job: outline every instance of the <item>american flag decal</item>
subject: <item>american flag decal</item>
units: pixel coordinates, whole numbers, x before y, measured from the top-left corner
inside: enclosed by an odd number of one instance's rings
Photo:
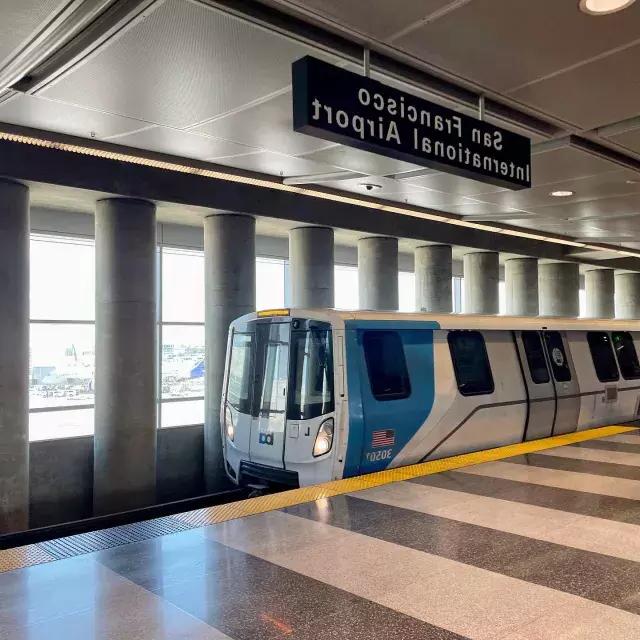
[[[372,436],[372,447],[387,447],[395,445],[395,431],[392,429],[383,429],[379,430],[373,431]]]

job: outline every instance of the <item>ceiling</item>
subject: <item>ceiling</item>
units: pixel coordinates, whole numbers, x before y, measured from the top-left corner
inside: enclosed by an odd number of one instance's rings
[[[533,189],[513,192],[309,137],[291,131],[290,63],[308,53],[356,71],[354,62],[220,9],[203,0],[143,0],[124,3],[114,0],[58,1],[8,0],[0,8],[0,121],[195,159],[284,178],[345,173],[340,180],[317,179],[324,187],[364,194],[363,179],[379,185],[375,197],[482,220],[635,249],[640,248],[640,88],[636,73],[640,54],[640,1],[619,14],[593,18],[578,11],[577,0],[534,2],[525,0],[270,0],[263,2],[353,40],[401,57],[449,82],[456,83],[549,124],[553,136],[526,131],[533,141]],[[429,86],[420,87],[373,71],[376,78],[450,107],[455,102]],[[576,195],[561,200],[548,195],[555,190],[572,190]],[[522,133],[521,122],[500,120],[501,125]],[[454,108],[474,114],[473,106],[457,103]],[[49,58],[33,54],[48,45]],[[101,16],[94,27],[84,28],[97,15]]]

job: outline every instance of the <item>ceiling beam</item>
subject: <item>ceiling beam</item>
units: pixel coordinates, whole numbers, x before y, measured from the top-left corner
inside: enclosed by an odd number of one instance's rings
[[[533,239],[528,231],[522,228],[465,222],[458,217],[419,207],[405,206],[366,196],[357,196],[326,188],[283,185],[281,180],[262,174],[233,170],[223,166],[96,141],[0,123],[0,175],[23,181],[73,187],[103,193],[202,207],[208,210],[231,211],[310,224],[321,224],[368,234],[388,235],[426,242],[444,243],[486,250],[497,250],[521,255],[598,264],[596,259],[576,259],[571,254],[577,247],[562,243],[569,239],[556,236],[559,241]],[[640,257],[624,257],[625,268],[640,271]],[[617,251],[615,247],[597,247],[602,251]]]

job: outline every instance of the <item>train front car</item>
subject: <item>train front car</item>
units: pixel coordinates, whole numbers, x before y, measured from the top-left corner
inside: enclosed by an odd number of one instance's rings
[[[314,312],[311,317],[303,312],[284,310],[259,311],[242,317],[233,322],[230,328],[227,352],[227,364],[222,397],[221,414],[226,472],[235,483],[252,486],[278,485],[304,486],[342,477],[343,460],[337,452],[340,444],[336,426],[342,417],[335,401],[336,369],[343,369],[333,359],[337,339],[334,313]]]

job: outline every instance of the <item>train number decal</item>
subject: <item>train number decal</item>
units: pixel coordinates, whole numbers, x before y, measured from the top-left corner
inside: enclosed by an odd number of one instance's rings
[[[386,450],[381,450],[366,452],[365,457],[368,462],[375,462],[383,460],[389,460],[392,456],[392,449],[384,449]]]

